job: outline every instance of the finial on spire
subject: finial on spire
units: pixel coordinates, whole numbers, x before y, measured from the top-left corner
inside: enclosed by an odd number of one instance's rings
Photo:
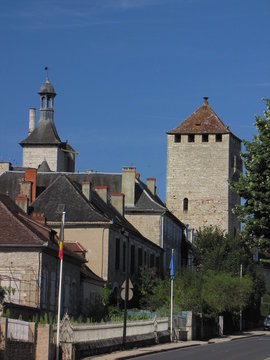
[[[206,104],[208,104],[208,97],[203,97],[205,105]]]
[[[49,78],[48,67],[47,66],[43,69],[47,72],[46,81],[47,82],[49,82]]]

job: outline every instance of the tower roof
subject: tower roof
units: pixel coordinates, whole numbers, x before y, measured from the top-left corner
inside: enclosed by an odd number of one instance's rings
[[[201,134],[205,133],[210,134],[226,134],[231,133],[229,127],[224,124],[212,109],[208,103],[208,97],[204,97],[204,103],[200,107],[174,129],[168,131],[167,134]]]
[[[28,137],[20,142],[20,145],[26,145],[37,144],[42,145],[40,144],[53,145],[58,145],[62,143],[57,132],[55,125],[53,121],[49,121],[41,120],[43,121],[39,121],[38,125]]]
[[[40,88],[39,93],[41,95],[43,94],[47,94],[56,95],[53,85],[51,84],[47,76],[45,83],[42,84]]]

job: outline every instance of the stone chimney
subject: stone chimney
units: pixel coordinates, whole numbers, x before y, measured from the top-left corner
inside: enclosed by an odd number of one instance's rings
[[[147,178],[147,187],[150,192],[154,195],[156,195],[156,178]]]
[[[31,198],[29,197],[30,202],[33,202],[35,200],[36,196],[36,183],[37,169],[26,169],[25,172],[25,182],[31,182],[32,184],[32,189]]]
[[[123,167],[122,170],[122,192],[125,196],[125,206],[130,207],[134,207],[135,203],[135,186],[136,168],[134,167]]]
[[[124,209],[125,201],[124,203],[125,198],[124,194],[120,193],[110,193],[110,201],[113,207],[123,216],[124,216]]]
[[[108,187],[104,185],[105,186],[95,186],[94,190],[96,191],[96,192],[102,199],[107,205],[108,201]]]
[[[35,124],[36,110],[35,108],[30,108],[29,111],[29,125],[28,136],[32,133],[35,128]]]
[[[90,182],[91,181],[86,181],[81,183],[82,187],[82,192],[85,197],[90,201],[91,201],[91,196],[92,186]]]

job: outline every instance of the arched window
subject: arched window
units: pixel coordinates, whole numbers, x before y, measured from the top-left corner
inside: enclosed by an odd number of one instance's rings
[[[184,198],[183,201],[183,212],[187,212],[188,210],[188,198]]]

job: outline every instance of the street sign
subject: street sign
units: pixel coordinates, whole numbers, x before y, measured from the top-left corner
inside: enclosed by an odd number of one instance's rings
[[[131,300],[133,296],[133,285],[130,279],[129,280],[129,285],[128,296],[128,300]],[[122,291],[121,289],[121,296],[122,300],[125,300],[125,295],[126,281],[124,281],[121,287]]]

